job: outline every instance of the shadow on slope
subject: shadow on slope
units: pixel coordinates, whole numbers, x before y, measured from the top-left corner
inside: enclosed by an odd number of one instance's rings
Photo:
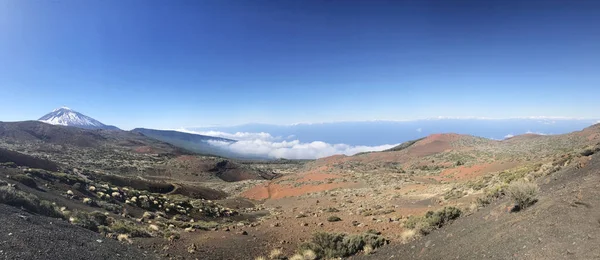
[[[0,163],[13,163],[17,166],[24,166],[32,168],[40,168],[45,170],[54,171],[58,171],[59,167],[56,163],[45,159],[42,159],[31,156],[17,152],[8,150],[0,147]]]

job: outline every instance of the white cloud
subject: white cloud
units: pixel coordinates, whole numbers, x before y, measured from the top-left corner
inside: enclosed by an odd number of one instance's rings
[[[421,131],[422,133],[422,128],[419,128],[415,130],[420,133]]]
[[[229,133],[217,131],[212,131],[196,132],[182,128],[175,130],[181,132],[233,139],[239,141],[234,143],[218,141],[208,141],[209,144],[229,150],[233,152],[247,155],[260,156],[275,158],[298,159],[315,159],[338,154],[351,155],[362,152],[375,151],[382,151],[398,145],[392,144],[376,146],[355,146],[344,144],[331,144],[320,141],[316,141],[308,143],[303,143],[298,140],[290,140],[296,136],[290,135],[284,140],[280,137],[273,137],[271,134],[263,132],[258,133],[246,132]]]
[[[514,135],[512,134],[506,134],[508,135],[504,136],[504,139],[506,139],[514,137]]]
[[[240,141],[247,140],[279,140],[283,138],[279,137],[273,137],[271,134],[263,132],[256,133],[246,132],[237,132],[233,134],[224,132],[216,131],[202,131],[200,132],[192,131],[182,128],[178,129],[175,129],[175,131],[183,132],[187,133],[203,135],[231,139]]]
[[[548,135],[547,133],[535,132],[533,132],[529,130],[524,134],[529,134],[544,135]]]
[[[253,140],[245,140],[234,143],[230,143],[214,141],[209,141],[210,144],[230,150],[234,152],[248,155],[263,156],[274,158],[301,159],[313,159],[325,157],[338,154],[352,155],[357,153],[371,151],[379,151],[389,149],[397,145],[363,146],[353,146],[345,144],[331,144],[320,141],[316,141],[308,143],[303,143],[298,140],[276,142],[257,139]]]
[[[537,121],[540,123],[547,125],[555,124],[557,122],[554,120],[543,120],[541,121]]]

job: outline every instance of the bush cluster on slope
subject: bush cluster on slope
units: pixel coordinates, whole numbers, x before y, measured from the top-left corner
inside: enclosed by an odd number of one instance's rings
[[[507,189],[507,193],[514,202],[517,210],[524,209],[536,203],[537,201],[537,195],[539,192],[539,187],[534,183],[529,183],[520,181],[516,182],[510,184]]]
[[[441,210],[434,212],[429,210],[424,216],[418,217],[411,217],[405,222],[404,226],[407,228],[419,230],[418,231],[423,234],[428,234],[433,230],[441,227],[445,224],[457,218],[462,214],[461,210],[455,207],[445,207]]]
[[[31,212],[51,217],[62,218],[64,217],[62,213],[53,205],[49,202],[44,200],[40,200],[37,196],[17,190],[16,188],[9,186],[2,186],[0,189],[0,203],[1,203],[16,207],[21,207]]]
[[[335,233],[319,232],[314,234],[310,242],[307,242],[300,245],[300,251],[305,252],[309,250],[315,253],[318,259],[329,258],[347,257],[355,254],[367,247],[374,249],[382,246],[388,243],[386,239],[376,234],[370,233],[366,233],[353,235],[349,235],[340,233]]]

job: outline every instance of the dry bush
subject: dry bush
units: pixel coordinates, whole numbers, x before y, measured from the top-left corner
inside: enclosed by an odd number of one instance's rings
[[[315,252],[309,249],[310,250],[306,250],[302,251],[302,254],[305,260],[316,260],[317,258],[317,256]]]
[[[128,237],[151,237],[151,234],[144,228],[132,222],[123,220],[119,220],[112,223],[109,227],[109,229],[113,232],[120,234],[126,234],[130,236]]]
[[[305,258],[300,254],[295,254],[288,259],[290,260],[305,260]]]
[[[401,236],[402,243],[406,243],[413,239],[416,235],[417,234],[415,230],[413,229],[407,229],[402,232],[400,236]]]
[[[97,232],[101,230],[100,226],[107,226],[114,220],[103,213],[98,211],[91,212],[91,213],[83,211],[76,211],[70,215],[69,220],[72,224],[91,230]]]
[[[349,235],[337,233],[318,232],[314,234],[310,242],[304,243],[300,245],[300,251],[306,252],[306,250],[312,250],[316,256],[316,259],[347,257],[353,255],[361,251],[367,246],[369,246],[374,249],[389,243],[386,239],[378,235],[371,233],[366,233],[354,235]]]
[[[127,234],[120,234],[117,236],[117,240],[121,242],[126,242],[130,244],[134,243],[133,242],[129,237]]]
[[[420,217],[411,217],[405,222],[404,226],[410,229],[414,229],[425,235],[429,233],[433,230],[441,227],[445,224],[457,218],[462,214],[461,210],[455,207],[444,207],[444,208],[435,212],[429,210],[424,216]]]
[[[539,187],[535,183],[531,183],[519,181],[510,184],[507,189],[507,193],[512,200],[513,200],[516,205],[516,211],[521,210],[526,208],[536,203],[537,201],[537,196],[539,192]]]
[[[373,253],[374,249],[373,247],[369,245],[365,245],[363,248],[363,250],[362,250],[365,255],[369,255]]]
[[[489,204],[495,200],[505,195],[508,185],[504,183],[497,185],[486,189],[484,196],[477,198],[477,202],[476,200],[477,205],[481,207],[485,206]]]
[[[276,249],[271,250],[270,254],[269,255],[269,259],[285,259],[285,257],[283,253],[280,249],[274,248]]]

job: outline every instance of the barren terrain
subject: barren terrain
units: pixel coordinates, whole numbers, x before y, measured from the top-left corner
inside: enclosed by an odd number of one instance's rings
[[[280,250],[280,259],[305,252],[307,247],[319,254],[313,237],[316,232],[340,233],[362,236],[357,247],[342,253],[348,257],[440,259],[450,257],[459,259],[489,257],[495,259],[518,258],[573,258],[588,259],[598,253],[592,250],[598,203],[593,199],[598,185],[598,152],[600,148],[600,126],[596,125],[571,134],[548,136],[526,135],[499,141],[459,134],[436,134],[404,144],[388,151],[365,153],[352,156],[334,156],[311,161],[241,161],[196,154],[136,133],[121,131],[90,130],[48,125],[37,122],[0,123],[0,183],[5,195],[2,203],[26,209],[36,219],[56,218],[57,223],[72,223],[68,228],[80,236],[100,237],[125,248],[123,252],[144,252],[148,257],[186,259],[250,259],[269,256],[273,250]],[[514,205],[506,196],[506,188],[520,181],[540,186],[539,202],[519,212],[512,212]],[[16,236],[9,241],[35,248],[43,241]],[[2,215],[2,219],[20,227],[14,216],[20,210],[15,208],[14,213]],[[428,217],[447,214],[433,225],[423,226]],[[51,256],[61,249],[59,244],[39,256]],[[52,227],[47,234],[61,232],[62,227]],[[576,243],[567,247],[567,240]]]

